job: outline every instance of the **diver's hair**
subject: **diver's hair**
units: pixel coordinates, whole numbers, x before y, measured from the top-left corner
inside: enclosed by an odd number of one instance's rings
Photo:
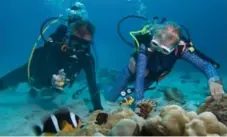
[[[152,25],[151,30],[151,31],[153,34],[157,32],[158,31],[165,29],[168,27],[171,27],[176,30],[179,34],[180,36],[180,32],[181,28],[180,25],[176,24],[176,23],[171,21],[167,21],[167,22],[160,24],[157,23]]]
[[[167,21],[161,24],[158,23],[152,24],[152,26],[150,30],[151,31],[153,35],[158,32],[162,30],[167,29],[168,27],[172,27],[170,28],[174,29],[172,30],[176,32],[180,39],[181,35],[181,26],[174,22],[170,21]],[[177,44],[179,41],[176,41]]]

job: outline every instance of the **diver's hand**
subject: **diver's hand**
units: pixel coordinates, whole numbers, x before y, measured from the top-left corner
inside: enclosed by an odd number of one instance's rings
[[[209,82],[209,87],[211,94],[212,98],[216,100],[217,100],[221,99],[224,95],[225,94],[224,89],[222,84],[217,82]]]
[[[59,70],[59,71],[57,75],[55,74],[52,75],[52,85],[53,87],[62,91],[65,90],[63,88],[67,81],[68,83],[69,81],[70,80],[66,79],[66,72],[65,74],[64,69],[63,69]]]

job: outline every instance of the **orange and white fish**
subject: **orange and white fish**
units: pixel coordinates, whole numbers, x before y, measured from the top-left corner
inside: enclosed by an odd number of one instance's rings
[[[36,135],[39,136],[53,136],[60,132],[60,131],[67,132],[71,132],[76,130],[79,128],[81,128],[82,123],[79,117],[75,113],[71,112],[67,109],[62,109],[58,111],[57,111],[46,118],[42,123],[43,124],[42,127],[41,127],[37,125],[33,126],[33,130]]]
[[[124,98],[123,99],[120,103],[121,106],[130,105],[132,105],[135,100],[132,96],[128,96]]]

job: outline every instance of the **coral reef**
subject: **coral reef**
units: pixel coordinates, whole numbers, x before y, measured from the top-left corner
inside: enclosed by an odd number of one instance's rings
[[[106,122],[100,125],[99,124],[95,124],[97,119],[97,115],[104,112],[98,111],[92,113],[88,121],[83,128],[75,132],[70,134],[75,136],[86,136],[84,135],[91,136],[97,135],[106,136],[209,136],[213,135],[218,136],[223,136],[227,135],[227,127],[223,123],[219,122],[215,115],[210,112],[205,112],[198,114],[195,112],[188,112],[179,106],[175,105],[168,105],[163,108],[158,115],[154,116],[148,116],[146,119],[139,116],[130,109],[126,108],[121,108],[108,114]],[[58,135],[70,135],[62,133]]]
[[[164,107],[161,111],[160,115],[147,119],[143,129],[143,133],[146,135],[161,136],[200,136],[215,135],[219,135],[224,136],[227,132],[227,127],[223,124],[219,122],[218,121],[214,114],[210,112],[204,112],[200,114],[199,115],[194,112],[187,112],[180,107],[176,105],[172,105]]]
[[[152,110],[156,108],[156,102],[155,102],[151,100],[143,100],[137,103],[137,110],[136,108],[137,113],[136,111],[137,115],[138,115],[144,118],[145,120],[147,118]]]
[[[104,113],[101,111],[96,111],[91,114],[88,120],[82,129],[79,130],[73,133],[68,134],[68,132],[66,135],[77,136],[89,136],[93,135],[97,133],[100,133],[104,135],[107,135],[110,130],[111,129],[122,119],[126,119],[132,117],[134,115],[136,115],[132,110],[124,108],[120,108],[108,114],[108,115],[106,123],[101,124],[97,124],[97,118],[100,113]],[[64,135],[64,134],[61,133],[61,135]]]
[[[198,110],[198,113],[206,112],[207,111],[211,112],[216,116],[218,120],[227,126],[227,95],[226,95],[220,100],[214,100],[210,97],[207,98],[204,104],[201,105]]]
[[[133,120],[129,119],[123,119],[121,120],[112,128],[108,134],[108,136],[136,136],[140,134],[140,128],[138,124]]]

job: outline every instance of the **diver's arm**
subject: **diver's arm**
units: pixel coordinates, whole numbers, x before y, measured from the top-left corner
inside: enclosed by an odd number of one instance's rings
[[[210,81],[214,81],[221,82],[221,79],[217,71],[217,70],[212,64],[198,56],[195,52],[189,52],[191,51],[187,48],[186,48],[183,54],[182,58],[187,61],[194,65],[197,68],[205,74],[209,81],[210,83]]]
[[[144,76],[145,74],[147,63],[148,58],[146,54],[146,46],[142,44],[139,48],[138,56],[137,57],[136,70],[136,74],[135,91],[135,98],[136,102],[142,100],[144,96],[144,80],[145,76]]]

